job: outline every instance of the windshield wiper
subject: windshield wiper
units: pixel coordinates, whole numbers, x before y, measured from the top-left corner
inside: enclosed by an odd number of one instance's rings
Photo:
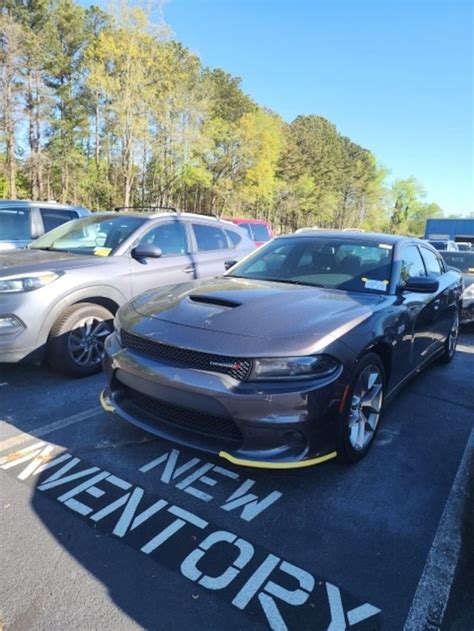
[[[256,280],[274,282],[303,286],[321,288],[328,288],[328,286],[321,284],[299,281],[291,279],[274,278],[268,277],[252,278],[246,277],[240,277],[242,278],[246,278],[250,280]]]

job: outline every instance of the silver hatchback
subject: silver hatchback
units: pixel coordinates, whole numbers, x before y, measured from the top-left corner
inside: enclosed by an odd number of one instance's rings
[[[166,212],[157,214],[108,212],[93,214],[60,226],[38,239],[25,251],[0,252],[0,362],[46,359],[59,372],[75,376],[87,375],[100,370],[105,339],[112,330],[112,321],[117,308],[133,297],[151,289],[167,285],[174,286],[193,279],[206,278],[222,274],[228,266],[253,251],[256,247],[243,230],[233,224],[213,217],[188,213]]]

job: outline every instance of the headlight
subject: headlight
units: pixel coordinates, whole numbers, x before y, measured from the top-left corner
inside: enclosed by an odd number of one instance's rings
[[[462,297],[464,300],[469,300],[474,299],[474,283],[472,283],[472,284],[465,288],[463,292]]]
[[[3,277],[0,278],[0,293],[15,293],[31,291],[45,286],[59,278],[59,274],[46,271],[48,272],[42,272]]]
[[[326,355],[318,355],[314,356],[257,359],[253,361],[253,368],[248,380],[277,380],[326,377],[334,373],[340,365],[336,359]]]

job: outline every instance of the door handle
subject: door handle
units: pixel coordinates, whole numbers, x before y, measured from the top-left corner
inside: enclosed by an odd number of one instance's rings
[[[186,273],[191,273],[195,271],[195,265],[191,265],[186,267],[182,270]]]

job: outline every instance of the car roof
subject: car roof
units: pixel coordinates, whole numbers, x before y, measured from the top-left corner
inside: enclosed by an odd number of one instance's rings
[[[16,200],[8,199],[2,199],[0,202],[0,206],[6,206],[10,207],[15,206],[39,206],[51,208],[66,209],[71,209],[86,208],[82,206],[73,205],[69,204],[65,204],[51,200],[47,201],[39,200],[21,199],[23,200],[15,199]]]
[[[233,218],[225,218],[225,220],[234,223],[238,224],[239,223],[260,224],[268,225],[270,223],[265,220],[261,219],[249,218],[243,218],[235,217]]]
[[[400,235],[393,235],[382,233],[376,233],[355,231],[339,230],[308,229],[308,230],[285,236],[279,238],[289,239],[290,238],[300,239],[309,237],[316,238],[331,238],[352,241],[350,242],[358,241],[368,243],[366,242],[393,244],[404,242],[411,242],[415,241],[421,243],[421,240],[415,237],[411,237]]]
[[[224,228],[230,228],[235,229],[239,227],[230,221],[215,216],[196,213],[167,211],[162,212],[140,211],[130,211],[103,211],[93,212],[90,216],[116,217],[125,216],[130,216],[144,219],[148,221],[165,218],[182,219],[197,219],[215,223]]]

